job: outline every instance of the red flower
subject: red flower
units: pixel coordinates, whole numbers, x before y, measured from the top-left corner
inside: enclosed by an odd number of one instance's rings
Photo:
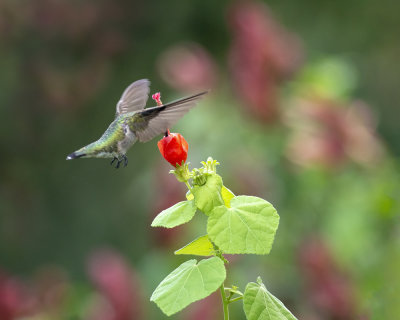
[[[186,162],[188,149],[188,144],[181,134],[177,133],[171,133],[168,131],[166,136],[161,139],[158,143],[158,147],[162,155],[172,166],[176,167],[177,165],[181,165]]]
[[[158,92],[152,95],[152,99],[156,101],[158,106],[161,106],[162,104],[161,100],[161,96],[160,92]]]
[[[177,165],[181,165],[186,162],[188,149],[188,144],[181,134],[177,133],[170,133],[169,129],[168,129],[164,138],[158,141],[158,147],[162,155],[172,166],[176,167]],[[161,98],[161,94],[158,92],[152,95],[152,99],[156,101],[158,106],[162,106]]]

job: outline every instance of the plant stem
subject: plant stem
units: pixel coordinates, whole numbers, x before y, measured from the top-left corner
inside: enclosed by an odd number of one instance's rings
[[[188,181],[185,181],[185,185],[188,187],[189,191],[193,194],[192,192],[192,188]]]
[[[229,320],[229,316],[228,301],[227,301],[225,292],[224,283],[223,283],[220,288],[223,305],[224,319],[225,320]]]
[[[241,300],[242,298],[243,300],[243,296],[241,296],[236,298],[235,298],[228,301],[228,303],[230,303]]]

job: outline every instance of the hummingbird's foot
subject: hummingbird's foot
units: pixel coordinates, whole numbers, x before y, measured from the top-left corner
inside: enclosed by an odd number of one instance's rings
[[[125,168],[128,164],[128,159],[126,155],[123,155],[122,157],[124,161],[124,166]]]
[[[113,164],[115,161],[116,159],[118,162],[118,158],[116,157],[114,157],[112,161],[111,160],[110,165],[114,165]]]
[[[110,165],[113,165],[115,161],[117,161],[116,164],[115,168],[117,169],[120,168],[121,163],[124,162],[124,166],[125,168],[128,164],[128,159],[126,155],[122,155],[121,158],[115,157],[113,159],[110,163]]]
[[[111,160],[110,165],[113,165],[115,161],[117,161],[116,164],[115,168],[117,168],[117,170],[120,166],[121,161],[122,163],[122,159],[117,158],[119,157],[114,157],[112,161]]]

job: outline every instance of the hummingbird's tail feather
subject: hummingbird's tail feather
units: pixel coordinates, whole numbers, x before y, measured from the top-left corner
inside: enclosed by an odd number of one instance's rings
[[[206,95],[209,91],[205,91],[195,95],[177,100],[158,107],[149,108],[142,111],[140,114],[144,121],[147,125],[142,128],[136,131],[139,141],[144,142],[148,141],[160,134],[166,131],[172,126],[185,114],[191,109],[196,106],[197,102]]]
[[[108,150],[104,147],[105,143],[99,139],[99,140],[93,142],[79,149],[72,153],[67,156],[67,160],[70,160],[80,158],[109,158],[114,156],[114,153],[112,153],[112,150]]]
[[[86,156],[86,154],[84,153],[74,152],[70,154],[69,154],[66,159],[66,160],[70,160]]]

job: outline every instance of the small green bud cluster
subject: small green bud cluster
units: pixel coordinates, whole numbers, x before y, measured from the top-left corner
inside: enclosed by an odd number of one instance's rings
[[[182,162],[182,164],[176,166],[175,170],[170,170],[170,173],[174,174],[178,181],[188,183],[191,178],[194,185],[201,186],[205,184],[209,175],[216,174],[217,172],[216,168],[219,163],[218,161],[213,159],[212,157],[208,157],[207,162],[203,161],[200,163],[204,166],[200,168],[195,168],[191,171],[189,171],[189,167],[187,163]]]

